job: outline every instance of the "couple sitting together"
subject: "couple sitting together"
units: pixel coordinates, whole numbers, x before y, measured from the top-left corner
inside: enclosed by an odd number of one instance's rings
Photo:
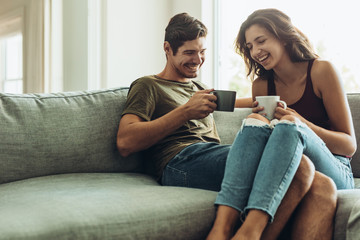
[[[205,59],[207,29],[202,22],[185,13],[175,15],[170,21],[165,31],[164,49],[167,61],[164,70],[158,74],[137,79],[131,84],[126,105],[119,125],[117,147],[122,156],[145,150],[151,159],[152,172],[162,185],[205,189],[219,192],[215,202],[217,210],[215,221],[207,239],[278,239],[282,236],[288,239],[332,239],[334,218],[337,201],[337,189],[349,189],[355,186],[349,162],[357,147],[349,106],[339,78],[334,68],[328,61],[322,60],[316,55],[305,35],[293,25],[289,17],[277,9],[260,9],[251,14],[241,26],[236,41],[236,50],[244,60],[252,80],[252,98],[236,98],[235,107],[251,107],[254,111],[244,121],[232,145],[221,145],[212,114],[216,107],[216,96],[202,83],[195,80]],[[256,96],[277,95],[288,104],[286,109],[279,103],[272,122],[258,112],[263,110],[256,100]]]

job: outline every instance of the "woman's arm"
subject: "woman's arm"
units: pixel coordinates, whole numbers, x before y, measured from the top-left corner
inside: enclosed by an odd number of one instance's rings
[[[314,63],[311,74],[315,94],[319,97],[322,98],[328,115],[330,120],[332,130],[328,130],[318,126],[308,121],[291,109],[284,110],[279,108],[278,107],[277,112],[283,115],[290,114],[298,116],[300,120],[307,124],[326,144],[330,151],[336,154],[348,156],[352,156],[356,150],[356,141],[351,114],[346,95],[344,91],[338,75],[333,66],[328,61],[316,60]]]
[[[313,83],[315,92],[318,91],[322,98],[330,120],[332,131],[326,130],[312,124],[310,126],[324,141],[329,149],[334,153],[342,155],[352,156],[356,150],[356,141],[354,128],[350,110],[348,103],[346,94],[344,90],[338,74],[332,65],[332,64],[327,61],[316,60],[314,63],[312,74]]]
[[[267,96],[267,81],[259,78],[258,78],[254,80],[252,84],[252,106],[253,110],[251,110],[255,113],[257,113],[263,110],[265,109],[261,106],[258,106],[258,102],[256,100],[256,96]]]
[[[253,106],[253,102],[252,98],[248,97],[249,98],[244,97],[242,98],[237,98],[235,103],[235,107],[238,108],[251,108]]]

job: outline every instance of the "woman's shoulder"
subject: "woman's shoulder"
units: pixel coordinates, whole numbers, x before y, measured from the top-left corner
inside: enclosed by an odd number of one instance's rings
[[[336,71],[334,66],[330,61],[321,59],[315,59],[312,67],[311,74],[314,77],[322,79],[330,75],[336,74]]]
[[[341,85],[340,80],[340,76],[336,70],[334,66],[330,61],[321,59],[316,59],[313,64],[313,66],[311,70],[311,77],[314,87],[314,91],[319,90],[320,93],[324,91],[324,89],[328,89],[334,87],[338,87]]]

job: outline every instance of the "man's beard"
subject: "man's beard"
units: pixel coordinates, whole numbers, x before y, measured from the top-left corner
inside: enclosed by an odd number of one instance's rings
[[[189,75],[185,73],[178,68],[176,67],[175,69],[178,74],[179,75],[184,78],[196,78],[198,74],[196,73],[198,72],[196,72],[191,75]]]

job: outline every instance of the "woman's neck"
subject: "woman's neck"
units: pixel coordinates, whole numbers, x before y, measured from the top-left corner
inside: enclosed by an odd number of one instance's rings
[[[274,69],[274,80],[279,82],[280,83],[285,85],[289,85],[302,79],[306,76],[307,72],[308,61],[305,62],[296,62],[298,63],[290,62],[285,65],[283,64],[280,69],[280,67]]]

